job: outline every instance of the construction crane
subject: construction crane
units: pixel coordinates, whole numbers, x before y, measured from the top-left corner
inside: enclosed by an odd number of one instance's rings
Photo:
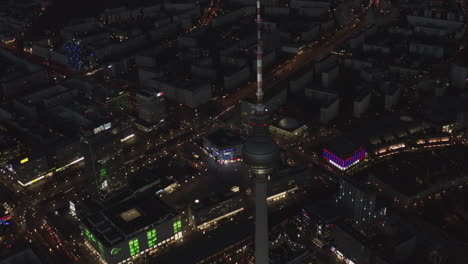
[[[200,24],[203,26],[207,26],[210,24],[217,12],[218,12],[222,9],[219,6],[219,1],[221,0],[210,0],[210,5],[209,7],[204,9],[203,13],[200,19]]]

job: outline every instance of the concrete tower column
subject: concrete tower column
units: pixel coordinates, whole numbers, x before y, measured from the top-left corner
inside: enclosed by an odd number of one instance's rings
[[[256,232],[255,237],[255,264],[269,264],[268,233],[268,221],[267,198],[267,179],[268,179],[266,174],[258,174],[254,175],[255,187],[256,188],[255,195],[256,206],[255,213],[255,228]]]

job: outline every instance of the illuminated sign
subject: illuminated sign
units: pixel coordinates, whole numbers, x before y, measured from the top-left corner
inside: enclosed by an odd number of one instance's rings
[[[29,182],[25,183],[25,184],[20,181],[18,181],[19,184],[23,186],[23,187],[28,186],[43,179],[44,177],[45,179],[45,175],[39,177],[35,179],[34,179]]]
[[[71,201],[69,201],[69,204],[70,214],[75,217],[77,216],[76,212],[76,208],[74,203]]]
[[[343,159],[335,154],[331,153],[329,150],[325,149],[323,151],[323,155],[324,159],[328,161],[336,167],[340,169],[341,170],[345,170],[353,166],[361,161],[365,159],[366,154],[366,150],[363,148],[361,148],[355,152],[352,156],[346,159]]]
[[[29,158],[25,158],[21,160],[20,163],[21,164],[27,163],[29,160]]]
[[[113,248],[111,251],[111,255],[116,255],[123,249],[121,248]]]
[[[0,221],[6,221],[11,219],[11,215],[8,214],[4,216],[5,217],[0,218]]]
[[[124,142],[134,137],[136,135],[132,134],[128,136],[121,139],[121,140],[119,141]]]
[[[94,134],[97,134],[103,131],[107,130],[111,128],[111,124],[110,122],[105,124],[104,124],[96,128],[94,128]]]

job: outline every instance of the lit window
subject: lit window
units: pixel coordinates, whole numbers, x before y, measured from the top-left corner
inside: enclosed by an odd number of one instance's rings
[[[151,247],[155,245],[157,240],[156,231],[156,229],[154,229],[147,232],[148,247]]]
[[[86,237],[88,240],[89,241],[97,242],[96,238],[94,236],[89,230],[90,229],[85,229],[85,233]]]
[[[139,243],[138,238],[136,239],[134,239],[130,241],[129,242],[130,255],[133,256],[138,253],[140,252]]]
[[[181,231],[182,229],[182,221],[180,220],[178,220],[174,222],[173,225],[174,234],[175,234]]]

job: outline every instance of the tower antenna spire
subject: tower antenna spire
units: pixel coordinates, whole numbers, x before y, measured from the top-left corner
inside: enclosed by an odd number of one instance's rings
[[[263,103],[263,94],[264,96],[263,89],[262,70],[263,48],[263,44],[261,32],[262,27],[261,10],[260,0],[257,0],[256,3],[257,17],[256,15],[257,33],[257,92],[256,90],[257,101],[256,114],[263,114],[263,113],[265,109]]]

